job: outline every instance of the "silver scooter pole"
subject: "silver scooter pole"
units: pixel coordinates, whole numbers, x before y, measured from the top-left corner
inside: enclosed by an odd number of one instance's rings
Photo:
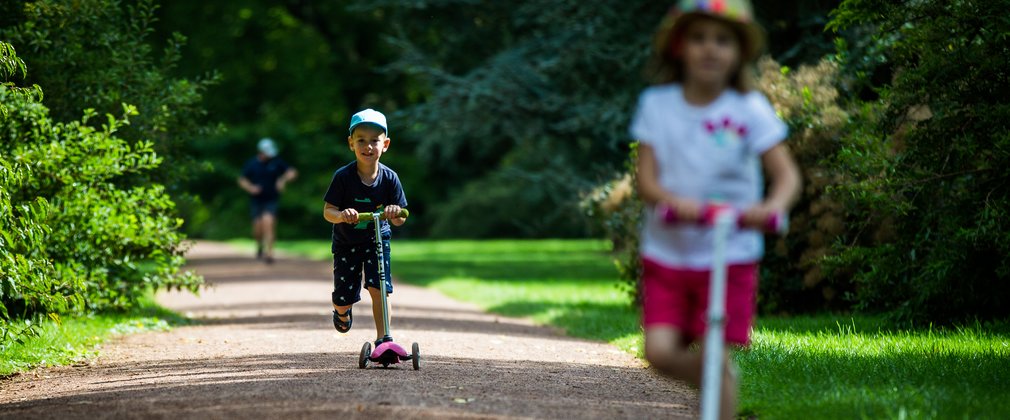
[[[382,244],[380,221],[385,219],[384,214],[379,211],[372,213],[361,213],[359,216],[360,220],[369,220],[373,221],[378,269],[383,320],[383,330],[384,332],[383,341],[391,341],[389,330],[389,321],[387,297],[387,291],[384,264],[384,252]],[[401,209],[398,217],[407,217],[410,213],[405,209]]]
[[[703,370],[701,389],[701,420],[716,420],[719,416],[719,411],[723,364],[725,349],[724,336],[727,270],[726,269],[726,251],[729,233],[736,222],[737,218],[733,211],[726,209],[718,212],[715,218],[714,229],[714,248],[711,272],[708,302],[707,327],[704,345]]]

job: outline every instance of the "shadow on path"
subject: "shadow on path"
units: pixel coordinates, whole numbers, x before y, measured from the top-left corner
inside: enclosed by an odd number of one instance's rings
[[[696,418],[696,394],[685,386],[659,378],[633,357],[603,343],[570,338],[525,320],[491,315],[430,290],[399,283],[393,296],[393,334],[402,346],[417,341],[421,347],[421,368],[358,369],[358,355],[363,343],[373,341],[375,332],[367,292],[355,307],[354,328],[346,335],[333,331],[329,304],[330,278],[328,264],[287,259],[270,266],[242,257],[221,244],[197,243],[190,266],[213,284],[198,296],[178,292],[158,294],[159,303],[196,319],[194,325],[178,327],[170,331],[132,335],[113,340],[96,360],[74,367],[46,369],[0,381],[0,418],[313,418],[550,418]]]
[[[109,379],[93,382],[101,388],[48,399],[42,404],[38,401],[0,405],[0,418],[63,418],[65,413],[50,407],[87,407],[111,418],[145,416],[242,418],[331,416],[351,414],[357,416],[465,417],[476,416],[552,418],[598,418],[605,413],[611,418],[664,418],[693,415],[693,409],[670,401],[672,391],[662,386],[662,380],[643,373],[641,368],[608,368],[576,363],[531,364],[520,361],[493,361],[463,357],[424,357],[420,372],[403,367],[357,369],[357,353],[343,352],[225,358],[215,361],[211,367],[202,359],[162,360],[155,363],[113,364],[102,368]],[[626,376],[645,378],[647,383],[626,384]],[[614,384],[633,387],[635,392],[614,392]]]

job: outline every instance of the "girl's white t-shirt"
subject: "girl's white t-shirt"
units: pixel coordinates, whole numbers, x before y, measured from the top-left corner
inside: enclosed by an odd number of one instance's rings
[[[647,88],[640,96],[637,109],[631,124],[630,133],[637,140],[652,147],[657,161],[658,181],[662,187],[677,196],[696,200],[703,203],[714,202],[726,204],[743,211],[759,203],[763,196],[763,180],[760,155],[786,138],[789,129],[777,115],[766,97],[755,91],[743,93],[728,88],[713,102],[705,106],[693,106],[685,101],[681,84],[669,84]],[[640,245],[642,256],[671,267],[695,269],[708,269],[712,263],[713,233],[709,227],[664,224],[651,208],[646,208]],[[730,236],[726,255],[728,263],[750,263],[759,261],[764,252],[763,235],[756,230],[735,230]]]

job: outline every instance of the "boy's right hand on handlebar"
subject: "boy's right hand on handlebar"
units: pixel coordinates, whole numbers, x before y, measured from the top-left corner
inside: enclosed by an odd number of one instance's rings
[[[340,212],[341,218],[344,223],[353,224],[357,224],[359,221],[358,212],[352,208],[348,208]]]

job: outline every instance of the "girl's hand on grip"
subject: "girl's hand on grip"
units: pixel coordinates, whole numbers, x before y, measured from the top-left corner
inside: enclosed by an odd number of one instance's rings
[[[687,199],[668,199],[663,203],[675,212],[678,220],[692,222],[696,222],[700,220],[703,214],[704,209],[702,204],[693,200]]]
[[[770,221],[774,220],[784,213],[784,209],[769,204],[765,202],[750,208],[743,212],[740,221],[740,226],[762,230],[767,230],[772,226],[769,226]]]

